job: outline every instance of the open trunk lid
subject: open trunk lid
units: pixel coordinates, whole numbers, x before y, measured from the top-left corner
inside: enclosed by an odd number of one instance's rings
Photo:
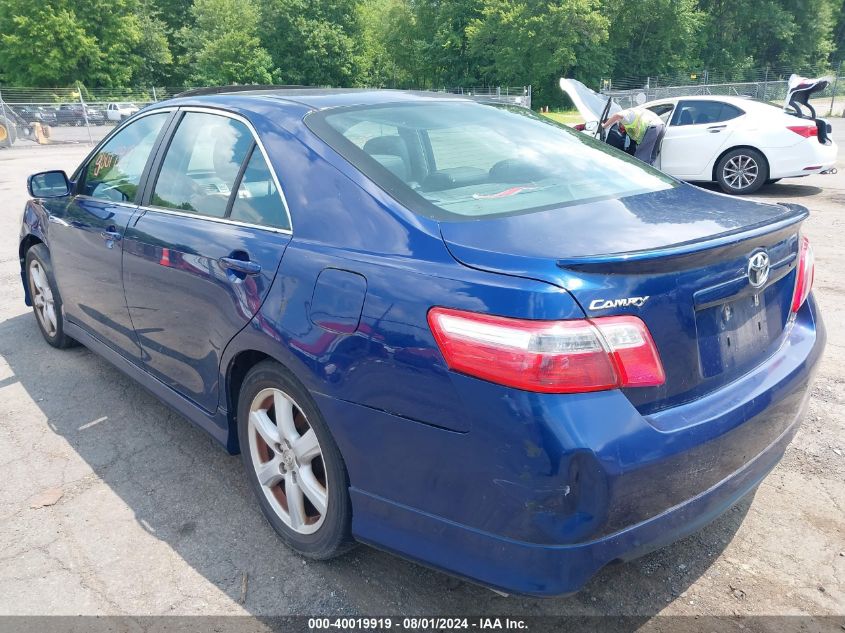
[[[816,112],[809,99],[825,90],[835,78],[828,76],[813,78],[805,78],[793,73],[788,80],[788,88],[783,107],[784,111],[799,117],[813,120],[816,126],[816,135],[818,142],[825,145],[830,144],[831,125],[825,120],[817,117]]]
[[[569,290],[589,317],[629,314],[640,317],[648,326],[662,359],[667,378],[661,387],[629,389],[627,395],[643,414],[690,401],[733,380],[775,352],[785,332],[793,292],[799,240],[798,227],[809,212],[799,205],[771,205],[714,194],[686,185],[663,191],[519,215],[461,222],[441,222],[441,234],[454,258],[472,268],[546,281]],[[751,258],[763,252],[769,258],[768,277],[757,288],[758,272],[749,270]]]

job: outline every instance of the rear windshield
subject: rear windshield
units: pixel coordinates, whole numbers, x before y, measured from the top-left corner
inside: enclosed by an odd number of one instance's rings
[[[547,121],[522,108],[501,108],[469,102],[433,102],[330,109],[309,115],[305,120],[308,127],[383,189],[413,211],[433,218],[450,220],[507,215],[657,191],[677,186],[674,180],[649,166],[584,134]]]

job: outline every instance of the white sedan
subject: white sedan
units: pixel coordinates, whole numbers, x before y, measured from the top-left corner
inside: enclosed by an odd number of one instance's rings
[[[109,103],[106,110],[106,113],[108,120],[118,122],[133,115],[139,111],[139,107],[137,105],[130,103]]]
[[[763,185],[783,178],[804,176],[829,170],[837,161],[837,146],[829,136],[831,129],[829,123],[821,119],[804,118],[767,103],[741,97],[719,96],[692,96],[661,99],[638,105],[635,109],[647,108],[660,116],[667,126],[655,166],[674,177],[691,182],[717,182],[724,192],[735,194],[751,194]],[[595,130],[598,121],[622,109],[613,101],[607,109],[608,98],[597,94],[576,80],[561,79],[560,84],[587,123],[587,130]]]

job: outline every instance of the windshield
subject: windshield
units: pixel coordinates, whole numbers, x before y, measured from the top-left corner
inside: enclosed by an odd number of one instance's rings
[[[493,107],[474,103],[453,101],[338,108],[310,114],[306,119],[307,126],[388,193],[415,212],[439,219],[451,220],[522,213],[609,198],[617,198],[671,188],[677,181],[642,163],[581,133],[545,120],[524,109]]]

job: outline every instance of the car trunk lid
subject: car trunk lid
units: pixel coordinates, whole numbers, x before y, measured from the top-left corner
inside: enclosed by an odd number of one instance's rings
[[[686,184],[664,191],[532,213],[464,222],[441,222],[441,233],[450,251],[459,262],[474,268],[546,281],[567,289],[590,317],[630,314],[640,317],[648,326],[662,359],[668,380],[661,386],[626,390],[630,399],[644,414],[686,402],[730,382],[773,353],[782,340],[790,309],[798,247],[798,227],[808,212],[798,205],[772,205],[712,194]],[[749,283],[749,261],[759,253],[766,253],[770,262],[768,278],[757,288]]]

